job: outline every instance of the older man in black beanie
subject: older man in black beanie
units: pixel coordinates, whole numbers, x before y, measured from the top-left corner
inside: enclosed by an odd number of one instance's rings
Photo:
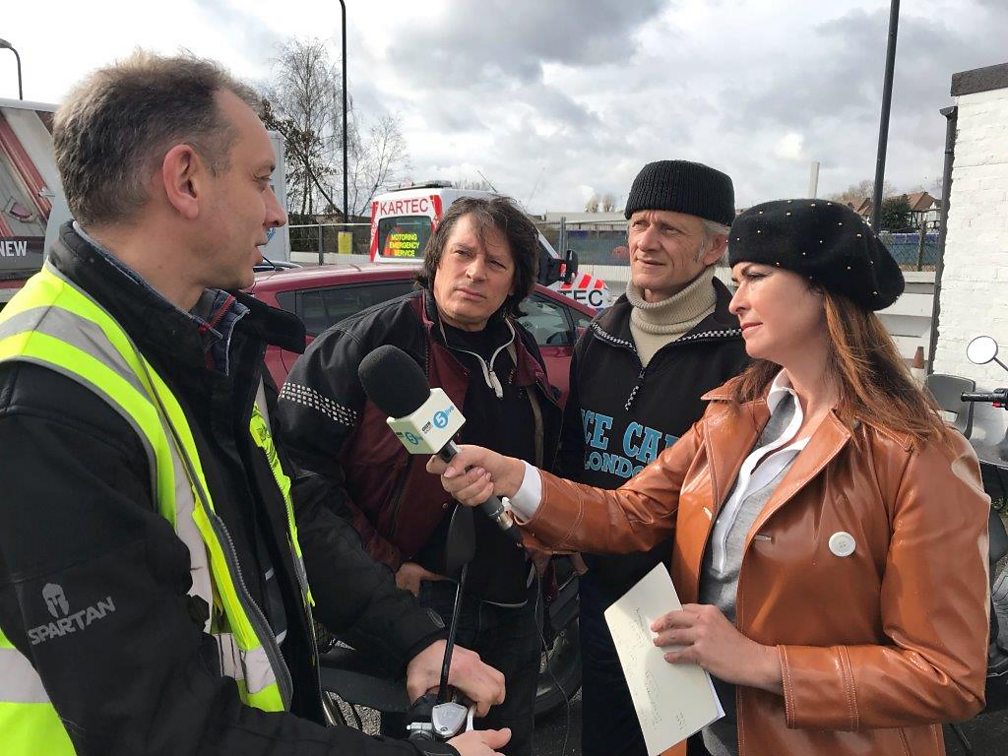
[[[701,395],[740,372],[748,360],[736,318],[728,312],[730,293],[714,275],[715,266],[724,256],[729,228],[735,216],[733,183],[728,175],[702,164],[680,160],[664,160],[646,164],[634,181],[626,205],[631,275],[625,294],[593,323],[578,343],[572,361],[560,456],[560,473],[567,478],[605,488],[617,488],[683,434],[702,415]],[[581,581],[581,648],[584,674],[582,752],[585,756],[646,756],[644,740],[602,611],[669,553],[667,542],[646,553],[629,555],[585,555],[589,569]]]

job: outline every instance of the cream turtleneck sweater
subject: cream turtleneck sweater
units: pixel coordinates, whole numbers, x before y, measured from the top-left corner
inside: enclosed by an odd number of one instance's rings
[[[713,286],[714,266],[709,266],[680,292],[659,302],[648,302],[644,300],[642,291],[631,282],[627,284],[626,295],[631,307],[630,329],[642,366],[646,367],[655,353],[664,346],[684,335],[714,310],[716,303],[716,294]]]

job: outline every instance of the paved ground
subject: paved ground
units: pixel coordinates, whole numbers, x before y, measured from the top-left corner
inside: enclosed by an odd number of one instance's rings
[[[539,720],[536,725],[535,742],[535,756],[576,756],[581,753],[580,744],[581,712],[580,691],[567,708],[562,708]]]
[[[559,710],[537,722],[535,756],[579,756],[581,717],[580,694],[578,694],[568,708]],[[981,716],[963,725],[963,729],[972,746],[974,756],[1002,756],[1008,753],[1008,712],[997,712]],[[946,747],[948,756],[967,756],[967,752],[947,726],[945,732]],[[377,717],[371,712],[365,710],[364,729],[370,732],[377,732]]]

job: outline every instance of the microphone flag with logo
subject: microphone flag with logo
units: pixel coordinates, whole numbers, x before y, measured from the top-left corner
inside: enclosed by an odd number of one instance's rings
[[[452,439],[464,424],[465,418],[441,388],[432,389],[419,365],[402,350],[392,345],[381,345],[365,356],[358,369],[358,375],[365,391],[372,402],[388,416],[387,423],[409,453],[437,455],[446,462],[450,462],[458,452]],[[479,506],[516,544],[521,545],[521,537],[510,513],[497,496],[493,496]]]

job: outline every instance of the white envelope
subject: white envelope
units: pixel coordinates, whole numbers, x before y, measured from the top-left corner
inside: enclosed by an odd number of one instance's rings
[[[642,730],[649,755],[656,756],[725,715],[708,673],[696,664],[670,664],[663,659],[665,651],[653,644],[654,632],[649,629],[653,621],[681,605],[666,567],[660,563],[604,612],[613,638]]]

